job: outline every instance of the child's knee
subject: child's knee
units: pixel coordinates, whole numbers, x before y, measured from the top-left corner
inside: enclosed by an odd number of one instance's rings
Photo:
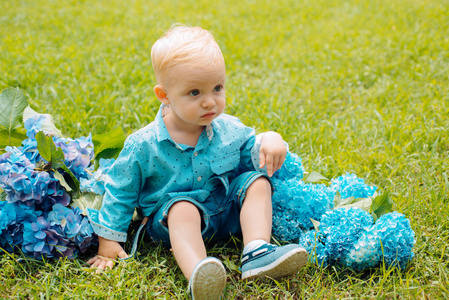
[[[168,212],[168,221],[170,224],[170,219],[182,220],[187,221],[197,221],[201,219],[201,215],[198,209],[193,203],[186,201],[180,201],[178,202],[177,202],[171,206]]]
[[[263,177],[259,177],[251,184],[248,190],[249,193],[251,189],[252,190],[256,190],[256,191],[264,193],[264,192],[271,195],[271,191],[272,191],[270,182],[267,178]]]

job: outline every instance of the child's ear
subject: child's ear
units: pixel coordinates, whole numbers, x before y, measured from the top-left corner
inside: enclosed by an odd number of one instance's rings
[[[159,85],[156,85],[154,88],[154,90],[155,94],[159,101],[167,105],[169,104],[169,98],[168,100],[167,95],[163,86]]]

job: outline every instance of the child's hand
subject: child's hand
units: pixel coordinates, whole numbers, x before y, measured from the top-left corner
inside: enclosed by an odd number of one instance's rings
[[[86,262],[91,265],[91,268],[97,268],[96,274],[107,268],[111,269],[114,265],[114,261],[117,257],[122,258],[129,257],[124,250],[118,242],[106,239],[99,236],[99,245],[98,254]]]
[[[263,135],[260,150],[260,168],[263,168],[266,163],[267,169],[267,173],[270,178],[277,170],[281,168],[283,164],[286,157],[287,150],[281,135],[275,132],[269,131],[271,132],[267,132]]]

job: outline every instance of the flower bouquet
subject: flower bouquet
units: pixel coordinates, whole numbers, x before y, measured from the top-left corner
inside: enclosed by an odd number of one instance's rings
[[[85,252],[91,245],[96,243],[96,237],[84,212],[85,205],[98,205],[98,198],[91,196],[91,191],[101,194],[101,185],[96,182],[110,165],[110,161],[101,159],[102,152],[94,152],[94,143],[91,135],[75,139],[65,138],[54,125],[51,115],[35,113],[29,106],[26,99],[19,89],[9,88],[0,95],[0,105],[2,113],[0,115],[0,148],[5,147],[0,158],[0,253],[21,251],[26,255],[37,259],[57,257],[74,257],[79,252]],[[98,158],[99,169],[94,172],[94,156]],[[102,145],[100,140],[99,144],[105,149],[110,150],[115,148]],[[23,129],[20,119],[23,115]],[[117,145],[117,139],[111,138]],[[108,152],[116,153],[120,150]]]
[[[275,189],[273,196],[273,234],[286,241],[297,242],[305,247],[309,254],[310,260],[320,266],[335,265],[342,265],[358,271],[371,267],[376,267],[384,264],[388,267],[394,267],[405,268],[414,256],[413,247],[415,243],[414,232],[411,228],[409,220],[402,214],[395,212],[390,212],[393,204],[386,193],[379,195],[376,187],[367,185],[363,179],[349,173],[329,181],[318,173],[312,173],[304,180],[304,169],[298,156],[289,152],[282,168],[273,177],[273,185]]]

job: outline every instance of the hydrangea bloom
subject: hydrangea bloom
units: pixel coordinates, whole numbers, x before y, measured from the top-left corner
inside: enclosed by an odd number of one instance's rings
[[[50,221],[49,223],[43,215],[37,218],[36,222],[24,223],[22,251],[26,254],[32,256],[37,259],[42,259],[43,256],[48,258],[65,256],[70,258],[73,257],[73,246],[71,247],[69,239],[63,236],[60,226],[51,226]]]
[[[57,147],[61,147],[64,153],[65,163],[79,179],[87,174],[85,169],[89,166],[94,155],[91,135],[74,140],[57,137],[60,133],[52,123],[51,116],[37,114],[25,121],[28,139],[24,140],[21,147],[6,147],[6,153],[0,156],[0,186],[6,195],[6,201],[0,202],[0,246],[6,251],[12,252],[17,248],[21,248],[24,254],[37,258],[66,256],[71,257],[79,251],[84,252],[95,240],[95,235],[87,218],[81,215],[79,210],[66,207],[70,204],[70,196],[55,177],[53,171],[44,171],[36,169],[36,164],[40,164],[42,160],[37,148],[37,142],[35,138],[37,132],[47,129],[56,134],[53,138]]]
[[[88,178],[80,178],[80,190],[83,192],[92,192],[99,195],[103,195],[105,192],[104,185],[107,177],[107,173],[115,161],[115,159],[105,159],[101,158],[99,161],[99,167],[96,171],[92,173],[88,172]]]
[[[58,203],[64,205],[64,206],[68,206],[71,200],[69,195],[65,189],[63,188],[58,180],[54,178],[51,178],[49,183],[48,183],[46,196],[45,201],[41,204],[40,209],[44,211],[48,211],[51,210],[53,205]]]
[[[303,233],[299,238],[298,243],[304,247],[307,251],[309,255],[309,261],[311,261],[318,265],[321,265],[321,263],[326,262],[326,264],[329,260],[325,246],[323,243],[317,243],[319,236],[319,232],[317,233],[315,229],[313,229]]]
[[[89,222],[88,223],[88,218],[83,216],[78,208],[67,208],[60,204],[53,205],[53,209],[48,215],[48,220],[52,226],[58,225],[60,226],[65,237],[69,239],[75,243],[79,248],[81,252],[85,252],[92,242],[94,237],[94,233],[92,228]]]
[[[327,261],[319,262],[324,266],[330,263],[334,264],[342,262],[345,258],[363,232],[369,229],[373,224],[373,219],[370,214],[363,210],[358,208],[346,208],[342,209],[337,209],[326,212],[323,216],[320,223],[319,242],[325,245],[326,251]]]
[[[49,173],[42,171],[35,171],[35,165],[30,162],[26,155],[24,155],[17,147],[6,147],[7,152],[0,157],[0,187],[7,193],[7,202],[16,202],[18,201],[26,203],[30,205],[41,202],[47,191],[47,186],[51,180]]]
[[[24,125],[24,126],[26,130],[26,134],[31,140],[35,140],[35,136],[38,132],[42,130],[42,126],[45,120],[46,120],[46,115],[37,114],[32,117],[25,120]]]
[[[299,239],[299,244],[303,245],[310,254],[310,259],[317,264],[323,266],[339,264],[351,267],[356,270],[362,270],[366,268],[378,266],[384,261],[387,267],[394,266],[405,268],[407,264],[413,257],[414,233],[408,220],[403,215],[396,212],[385,214],[374,224],[371,216],[366,212],[358,208],[345,208],[327,212],[323,217],[319,227],[319,231],[311,230],[301,235]]]
[[[13,245],[13,239],[9,233],[9,226],[15,224],[16,214],[12,203],[9,203],[5,201],[4,202],[0,202],[0,247],[2,248],[6,248],[6,246]]]
[[[27,157],[30,162],[35,165],[41,161],[42,161],[42,158],[39,153],[37,149],[37,141],[33,139],[27,139],[23,141],[22,142],[22,146],[20,147],[19,148],[23,154]]]
[[[273,184],[275,188],[272,199],[273,207],[273,233],[283,240],[290,241],[296,240],[301,234],[303,230],[307,230],[314,227],[311,219],[319,221],[324,213],[333,207],[333,200],[335,196],[335,191],[323,184],[306,184],[302,181],[295,178],[282,181],[277,181]]]
[[[373,195],[377,188],[374,186],[370,186],[366,184],[364,179],[358,177],[354,174],[347,173],[344,175],[331,180],[331,187],[340,193],[342,200],[349,197],[360,198],[366,198]]]
[[[54,137],[54,141],[56,146],[61,148],[64,154],[66,167],[67,166],[77,178],[87,178],[88,176],[86,170],[89,166],[91,162],[94,157],[94,147],[91,134],[87,137],[83,137],[75,139],[67,138]]]
[[[13,252],[16,247],[19,247],[23,240],[23,224],[30,222],[35,222],[40,214],[40,212],[36,212],[33,207],[27,205],[19,202],[11,203],[5,201],[0,203],[0,247],[6,250],[6,251]]]
[[[415,236],[414,232],[411,228],[409,220],[402,214],[396,212],[392,212],[384,215],[379,218],[373,227],[363,233],[363,234],[354,246],[354,248],[348,255],[346,264],[357,270],[361,270],[368,267],[373,267],[379,265],[383,260],[387,267],[393,266],[397,266],[401,268],[405,268],[407,264],[414,256],[412,249],[415,243]]]
[[[301,179],[303,178],[304,168],[302,165],[302,159],[296,154],[288,151],[283,165],[282,168],[275,172],[276,173],[272,176],[274,180],[287,180],[293,178]]]

